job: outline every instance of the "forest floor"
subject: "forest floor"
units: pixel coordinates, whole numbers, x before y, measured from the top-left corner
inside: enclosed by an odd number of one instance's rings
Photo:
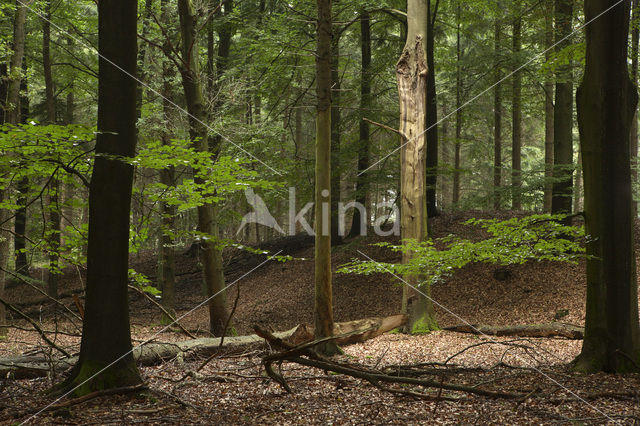
[[[150,390],[140,395],[102,396],[79,404],[31,416],[55,401],[42,393],[61,377],[50,377],[25,380],[1,379],[0,384],[0,422],[5,425],[27,421],[36,424],[471,424],[640,424],[640,374],[621,375],[579,375],[572,372],[569,364],[580,351],[582,341],[559,338],[521,338],[480,336],[439,330],[426,335],[387,334],[365,342],[344,347],[345,354],[337,358],[344,362],[357,363],[379,370],[392,365],[438,366],[451,371],[434,378],[441,383],[453,383],[490,390],[523,394],[528,397],[514,400],[427,389],[428,399],[389,393],[361,380],[287,362],[280,368],[293,391],[291,395],[265,375],[261,360],[265,349],[251,348],[241,353],[220,354],[196,375],[190,373],[202,363],[203,359],[177,359],[140,370]],[[510,268],[505,280],[494,278],[495,266],[477,264],[468,266],[431,290],[440,327],[462,324],[508,325],[559,322],[576,325],[584,325],[585,283],[584,265],[532,262]],[[225,253],[225,276],[231,287],[227,297],[231,306],[240,292],[232,323],[239,335],[250,334],[254,325],[285,331],[300,323],[312,323],[313,299],[313,239],[299,236],[280,239],[261,246],[270,252],[293,256],[296,260],[262,264],[264,257],[233,249]],[[390,275],[357,276],[334,275],[334,309],[336,322],[398,314],[400,307],[401,289]],[[6,297],[41,325],[57,343],[72,352],[79,351],[78,328],[64,318],[38,292],[22,285],[9,286]],[[206,336],[208,313],[205,307],[189,312],[202,301],[198,259],[185,253],[177,257],[177,298],[179,315],[187,315],[179,322],[196,335]],[[133,345],[149,340],[169,342],[189,339],[175,330],[166,331],[160,324],[160,311],[144,297],[130,292]],[[15,320],[6,340],[0,342],[0,357],[51,352],[26,321]],[[360,255],[358,250],[377,261],[397,261],[399,255],[369,244],[394,239],[375,237],[359,238],[333,248],[333,265],[338,266]],[[430,223],[436,238],[452,234],[474,239],[483,233],[463,222],[470,217],[507,217],[511,214],[468,212],[440,216]],[[67,270],[59,285],[63,304],[76,311],[71,294],[77,294],[82,302],[83,271]],[[150,252],[132,256],[132,267],[153,279],[156,271],[156,261]],[[36,279],[44,272],[36,270],[30,273]]]

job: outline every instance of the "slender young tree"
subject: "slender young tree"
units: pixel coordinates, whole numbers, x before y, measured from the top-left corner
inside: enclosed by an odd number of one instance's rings
[[[427,101],[426,97],[427,75],[428,71],[426,45],[427,23],[427,0],[408,0],[407,9],[408,32],[406,42],[396,67],[400,106],[399,130],[401,135],[401,236],[403,240],[408,239],[423,241],[427,238],[427,223],[425,173],[426,138],[425,131]],[[430,288],[424,285],[421,290],[422,294],[416,290],[419,280],[417,276],[404,277],[408,284],[404,287],[402,308],[409,314],[409,332],[426,332],[437,329],[434,310],[430,296]],[[408,262],[413,254],[403,252],[403,262]]]
[[[332,34],[331,49],[331,86],[332,90],[331,97],[331,202],[331,241],[333,245],[340,244],[342,240],[340,233],[339,214],[339,204],[341,196],[341,177],[340,160],[341,138],[341,97],[340,93],[341,89],[341,78],[339,70],[340,58],[340,45],[341,37],[344,27],[338,28],[334,25]]]
[[[359,135],[357,175],[356,180],[356,190],[355,201],[363,206],[366,206],[368,186],[367,176],[365,172],[369,166],[370,160],[369,148],[370,140],[370,132],[369,125],[365,120],[365,115],[369,113],[371,106],[371,33],[370,28],[371,22],[369,13],[364,9],[360,14],[360,21],[361,69],[360,104],[360,112]],[[351,237],[365,234],[368,226],[369,218],[365,215],[363,218],[359,209],[355,208],[350,233]]]
[[[321,338],[332,336],[334,324],[333,317],[331,255],[331,215],[329,211],[331,204],[331,72],[332,4],[331,0],[317,0],[316,90],[317,96],[316,119],[316,153],[315,176],[315,296],[314,314],[315,338]],[[326,355],[332,355],[341,352],[334,341],[329,341],[318,346],[317,350]]]
[[[558,67],[556,73],[554,120],[554,162],[552,200],[551,212],[555,214],[562,213],[571,213],[572,209],[573,181],[572,177],[573,173],[573,90],[571,64],[567,63]],[[572,31],[573,0],[555,0],[555,26],[556,52],[559,53],[569,45],[570,41],[567,37]]]
[[[437,197],[436,191],[437,187],[438,171],[438,129],[437,92],[435,74],[434,46],[435,38],[434,28],[438,14],[439,0],[436,0],[432,9],[431,0],[427,0],[427,17],[428,23],[426,43],[428,72],[427,81],[427,91],[426,95],[427,99],[426,124],[427,128],[426,155],[426,183],[427,211],[428,217],[434,217],[438,215],[437,205],[436,201]]]
[[[500,210],[501,206],[502,164],[502,73],[499,56],[501,40],[501,25],[497,19],[494,28],[494,52],[497,59],[495,67],[494,107],[494,165],[493,169],[494,185],[494,210]]]
[[[182,39],[182,54],[180,71],[189,115],[190,139],[199,152],[211,152],[216,157],[220,151],[220,141],[209,135],[208,130],[204,123],[209,120],[204,98],[204,88],[200,74],[200,68],[197,55],[198,49],[198,39],[196,17],[191,0],[178,0],[178,8]],[[213,240],[209,238],[200,240],[200,251],[204,272],[204,284],[207,297],[215,296],[209,301],[210,329],[214,335],[220,336],[226,333],[225,327],[228,317],[226,306],[226,295],[224,289],[225,285],[221,251]],[[206,235],[217,237],[218,232],[214,209],[211,204],[205,204],[198,207],[198,231]],[[198,178],[197,183],[202,183],[202,178]]]
[[[544,140],[545,154],[545,177],[543,201],[543,212],[551,213],[552,202],[553,184],[552,180],[553,176],[554,140],[554,83],[550,77],[544,81],[545,107],[545,136]],[[552,56],[553,34],[553,17],[551,13],[546,13],[544,18],[545,22],[544,42],[545,50],[545,60],[549,62]],[[554,0],[545,0],[545,5],[548,12],[553,10],[554,4]]]
[[[98,126],[96,153],[89,194],[89,233],[87,265],[86,303],[79,359],[68,379],[59,387],[59,391],[73,390],[74,395],[84,395],[98,390],[139,385],[142,381],[132,354],[128,300],[128,271],[129,237],[133,167],[125,159],[135,156],[136,138],[136,80],[130,76],[136,76],[137,28],[137,3],[128,0],[99,1],[99,49]]]
[[[59,201],[60,182],[56,175],[51,178],[49,189],[49,268],[47,286],[47,293],[52,297],[57,298],[58,294],[58,282],[59,250],[61,243],[61,218],[59,210]],[[45,15],[42,22],[43,34],[43,45],[42,49],[43,59],[43,71],[45,83],[45,105],[47,124],[55,124],[56,118],[54,91],[52,72],[50,47],[51,41],[51,0],[45,1]]]
[[[577,92],[577,109],[584,174],[586,233],[592,237],[587,245],[587,292],[585,334],[581,353],[574,364],[577,370],[589,372],[597,371],[616,372],[638,371],[640,363],[640,332],[638,314],[636,270],[634,248],[634,219],[632,213],[632,194],[629,145],[631,125],[638,99],[637,89],[629,79],[627,50],[629,19],[629,2],[620,3],[615,0],[585,0],[584,6],[586,26],[586,64],[583,80]]]
[[[461,44],[461,7],[460,0],[458,0],[456,11],[456,125],[455,134],[456,138],[454,144],[454,166],[453,179],[452,202],[454,206],[458,203],[460,196],[460,179],[461,157],[461,148],[462,126],[463,113],[462,102],[462,76],[461,61],[462,57]]]
[[[177,211],[177,207],[165,202],[160,205],[161,211],[162,231],[159,258],[159,270],[162,304],[165,309],[173,318],[163,315],[162,323],[172,323],[175,319],[175,258],[174,251],[175,244],[173,233]],[[175,75],[174,68],[167,61],[163,61],[162,68],[163,92],[163,117],[167,123],[172,119],[171,111],[172,107],[170,101],[173,97],[171,81]],[[175,187],[176,182],[174,166],[170,166],[160,171],[160,182],[168,187]],[[161,22],[165,25],[169,23],[169,11],[168,0],[161,0]],[[171,144],[171,135],[167,129],[163,129],[161,138],[163,145],[167,146]],[[164,50],[168,52],[171,47],[169,40],[165,39]]]
[[[513,68],[514,72],[512,79],[512,152],[511,156],[512,160],[511,186],[512,192],[512,210],[520,210],[522,207],[522,186],[521,163],[522,129],[522,74],[519,69],[520,65],[520,57],[522,46],[522,31],[521,0],[514,0],[514,12],[515,14],[513,23],[512,46],[514,58]]]

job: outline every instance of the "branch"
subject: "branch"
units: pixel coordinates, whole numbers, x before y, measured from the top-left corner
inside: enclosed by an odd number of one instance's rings
[[[45,333],[39,326],[36,322],[17,308],[4,300],[3,298],[0,298],[0,302],[8,309],[26,320],[33,326],[43,339],[48,345],[62,353],[66,358],[72,356],[65,350],[57,345],[47,337]]]
[[[140,294],[161,310],[167,317],[171,319],[173,323],[177,325],[183,333],[193,339],[196,339],[196,337],[179,323],[165,308],[146,293],[137,287],[133,285],[128,285],[129,288],[134,290]]]

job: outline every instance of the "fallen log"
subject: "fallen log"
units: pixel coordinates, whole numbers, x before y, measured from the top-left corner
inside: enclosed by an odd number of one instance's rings
[[[245,336],[229,336],[222,338],[200,338],[177,342],[151,342],[135,347],[133,352],[134,358],[140,366],[147,366],[156,365],[172,359],[191,359],[201,357],[206,357],[219,352],[229,353],[240,352],[256,347],[264,347],[266,341],[256,334]],[[59,359],[37,355],[35,356],[20,356],[8,358],[0,358],[0,377],[29,378],[42,377],[52,372],[63,373],[71,368],[77,361],[77,356]],[[372,318],[335,324],[336,333],[349,334],[337,340],[342,345],[365,341],[398,327],[402,326],[407,320],[405,315],[398,315],[385,318]],[[305,324],[301,324],[287,331],[272,334],[294,346],[313,340],[313,328]]]
[[[480,335],[523,337],[541,338],[556,337],[562,337],[574,340],[580,340],[584,338],[584,328],[573,325],[561,323],[549,323],[545,324],[518,325],[508,326],[474,325],[463,324],[444,328],[444,330],[465,333]]]

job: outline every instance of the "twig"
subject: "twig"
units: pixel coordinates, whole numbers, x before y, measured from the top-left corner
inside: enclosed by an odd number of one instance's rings
[[[58,305],[62,306],[63,308],[77,319],[82,321],[82,318],[69,309],[69,308],[57,299],[51,296],[41,289],[32,283],[23,276],[14,272],[1,268],[0,269],[4,272],[9,274],[15,278],[26,284],[44,296]]]
[[[238,284],[236,285],[237,291],[236,296],[232,310],[229,315],[226,322],[223,330],[226,330],[221,337],[220,343],[217,351],[212,354],[196,369],[196,373],[201,371],[205,366],[219,354],[223,346],[225,335],[237,307],[240,295],[240,285]]]
[[[134,290],[140,294],[161,310],[182,332],[192,339],[196,339],[196,337],[179,323],[164,307],[152,298],[146,293],[137,287],[129,284],[128,287]]]
[[[383,124],[376,122],[373,121],[366,118],[363,118],[363,120],[369,123],[380,127],[393,132],[401,136],[403,136],[401,132],[399,130],[395,129]]]
[[[8,309],[23,318],[27,320],[33,326],[43,339],[48,345],[62,353],[66,358],[72,356],[65,350],[56,344],[47,337],[45,333],[36,322],[17,308],[12,305],[4,300],[5,299],[0,298],[0,302]]]

